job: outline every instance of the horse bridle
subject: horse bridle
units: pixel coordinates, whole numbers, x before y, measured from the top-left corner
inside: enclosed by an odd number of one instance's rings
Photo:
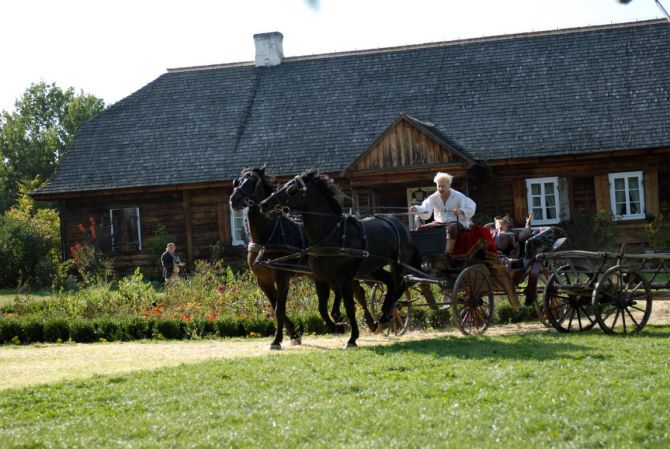
[[[278,202],[272,210],[277,213],[284,215],[287,215],[290,211],[290,207],[287,205],[282,205],[283,202],[288,200],[294,197],[297,193],[301,193],[303,196],[306,195],[307,187],[302,177],[303,176],[296,176],[290,181],[280,190],[274,193],[275,196],[284,195],[286,199]]]
[[[263,184],[263,180],[258,174],[253,171],[248,171],[250,172],[245,173],[241,178],[247,178],[250,176],[256,179],[256,183],[253,194],[258,199],[259,189]],[[244,202],[247,207],[257,206],[259,203],[252,199],[245,192],[241,192],[244,194]],[[240,178],[238,178],[233,181],[233,186],[234,188],[233,193],[239,190],[243,183],[244,182],[240,182]]]

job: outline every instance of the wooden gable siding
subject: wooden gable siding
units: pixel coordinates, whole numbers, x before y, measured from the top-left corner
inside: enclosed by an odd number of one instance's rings
[[[659,211],[664,214],[665,218],[670,218],[670,170],[665,172],[659,172],[658,176],[659,194]]]
[[[405,120],[400,120],[391,128],[374,144],[369,148],[365,154],[354,163],[350,169],[352,171],[377,170],[416,166],[414,165],[437,165],[452,162],[453,158],[450,152],[430,137]]]

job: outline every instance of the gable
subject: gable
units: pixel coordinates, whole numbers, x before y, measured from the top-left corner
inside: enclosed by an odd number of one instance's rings
[[[461,151],[457,150],[444,139],[437,130],[431,130],[429,125],[402,114],[398,119],[381,134],[354,162],[345,172],[349,173],[367,171],[382,171],[410,167],[432,166],[439,165],[462,165],[466,167],[472,166],[474,161]]]

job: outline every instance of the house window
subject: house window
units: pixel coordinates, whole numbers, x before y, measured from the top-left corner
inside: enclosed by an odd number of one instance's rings
[[[559,181],[557,177],[550,177],[546,178],[526,179],[527,193],[527,198],[529,207],[532,217],[533,224],[556,224],[560,222],[561,218],[561,202],[559,196]]]
[[[231,223],[231,245],[245,245],[249,240],[246,230],[246,226],[247,218],[248,208],[244,208],[242,211],[233,209],[231,209],[231,215],[230,213]]]
[[[140,215],[139,208],[122,208],[118,209],[110,209],[111,237],[113,251],[138,251],[142,250],[141,230],[140,221]]]
[[[642,171],[633,172],[613,173],[609,174],[609,184],[611,208],[616,220],[644,219],[645,215],[643,176]]]

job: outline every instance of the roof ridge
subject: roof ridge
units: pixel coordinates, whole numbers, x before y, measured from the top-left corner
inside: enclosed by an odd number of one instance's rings
[[[665,18],[638,21],[597,25],[592,25],[551,30],[535,31],[468,38],[424,43],[356,50],[351,50],[318,54],[285,57],[282,62],[288,62],[360,55],[386,53],[419,49],[500,41],[566,34],[601,31],[668,23]],[[224,68],[254,66],[254,61],[236,62],[197,66],[190,66],[178,68],[168,68],[166,72],[171,73],[210,70]]]

